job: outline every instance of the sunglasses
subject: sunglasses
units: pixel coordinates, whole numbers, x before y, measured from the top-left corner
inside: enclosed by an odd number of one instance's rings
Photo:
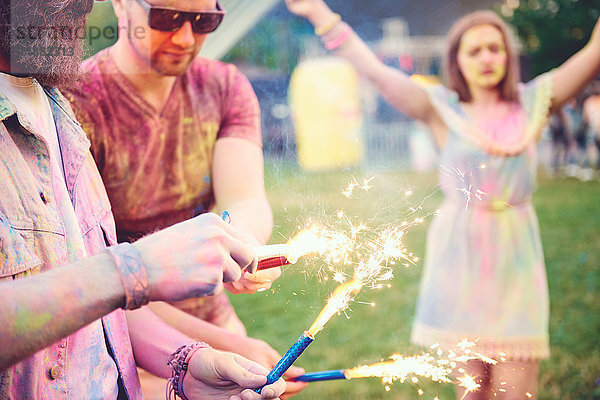
[[[148,14],[148,24],[151,29],[166,32],[174,32],[181,28],[186,21],[191,22],[192,30],[195,34],[202,34],[214,32],[222,22],[225,12],[217,1],[216,6],[216,10],[211,10],[196,12],[185,11],[172,8],[154,6],[146,2],[146,0],[136,0]]]

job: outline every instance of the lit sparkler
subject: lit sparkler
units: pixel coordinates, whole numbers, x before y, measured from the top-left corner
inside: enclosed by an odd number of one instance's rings
[[[328,301],[311,326],[289,350],[270,373],[267,380],[272,383],[281,377],[312,341],[317,334],[333,316],[347,309],[350,303],[365,285],[373,284],[382,279],[391,279],[392,275],[385,263],[393,258],[401,258],[410,259],[406,254],[402,240],[405,230],[398,228],[392,228],[383,230],[371,244],[372,253],[366,262],[360,262],[354,271],[353,279],[345,283],[340,284],[334,291]],[[259,393],[262,387],[255,390]]]
[[[473,377],[463,372],[462,376],[455,377],[460,370],[459,366],[466,361],[475,359],[492,364],[497,364],[495,360],[477,353],[473,353],[468,349],[476,343],[465,340],[458,344],[456,349],[448,352],[446,356],[442,350],[438,348],[436,352],[413,356],[404,356],[396,353],[390,357],[391,361],[384,361],[368,365],[363,365],[350,369],[323,371],[307,373],[294,379],[296,381],[308,382],[344,379],[348,380],[352,379],[374,377],[381,378],[383,384],[391,384],[398,380],[401,384],[410,379],[412,383],[417,383],[421,377],[435,382],[446,383],[456,382],[459,386],[464,388],[467,393],[477,390],[480,386]],[[433,350],[437,346],[432,346]]]
[[[435,362],[435,358],[429,354],[407,357],[399,355],[392,355],[392,361],[381,362],[369,365],[360,366],[350,369],[318,372],[305,374],[294,379],[297,381],[307,381],[305,382],[339,379],[351,379],[373,377],[382,378],[383,383],[391,383],[397,380],[403,382],[410,376],[419,376],[427,378],[437,382],[451,382],[450,376],[451,370],[448,366],[440,365]]]
[[[294,379],[307,382],[340,379],[351,379],[373,377],[381,378],[384,384],[390,384],[396,381],[404,382],[408,379],[416,384],[420,377],[443,383],[454,382],[453,378],[460,372],[464,375],[454,378],[458,384],[469,392],[477,390],[479,385],[475,382],[475,378],[464,373],[460,366],[470,360],[479,360],[491,364],[497,364],[496,360],[473,351],[472,348],[476,346],[475,342],[464,339],[455,346],[455,348],[446,352],[440,348],[438,344],[431,346],[431,352],[413,356],[406,356],[395,354],[391,356],[390,360],[343,370],[324,371],[308,373]]]
[[[299,258],[311,254],[318,254],[324,257],[327,262],[341,262],[354,249],[354,242],[344,234],[325,229],[317,225],[312,225],[306,229],[302,230],[285,244],[268,245],[255,247],[255,251],[258,259],[258,270],[262,270],[296,263]]]
[[[403,239],[406,229],[410,226],[422,223],[423,218],[416,218],[412,223],[405,222],[401,227],[390,227],[380,230],[374,240],[368,241],[364,249],[367,253],[366,261],[361,260],[357,263],[351,280],[341,284],[336,288],[311,326],[288,351],[269,374],[267,384],[274,382],[279,379],[315,338],[317,333],[322,330],[328,321],[335,315],[346,310],[359,292],[366,286],[379,287],[376,283],[391,279],[393,275],[388,263],[392,264],[393,259],[401,259],[408,263],[415,263],[418,259],[408,252],[403,243]],[[338,218],[344,218],[351,230],[351,238],[345,235],[335,233],[316,227],[302,231],[287,244],[287,253],[283,255],[288,261],[293,262],[303,255],[315,252],[326,256],[326,261],[337,260],[347,262],[348,254],[356,249],[356,240],[360,232],[368,228],[363,224],[355,225],[347,218],[343,212],[338,212]],[[357,186],[366,191],[370,188],[369,184],[370,180],[366,180],[361,187],[354,179],[344,193],[348,197],[352,194],[352,190]],[[343,278],[342,274],[336,273],[337,280],[341,282]],[[262,387],[255,391],[260,393]],[[281,253],[276,256],[282,257]]]

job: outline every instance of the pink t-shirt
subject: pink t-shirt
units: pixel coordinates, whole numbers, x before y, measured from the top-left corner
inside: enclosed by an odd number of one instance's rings
[[[178,77],[163,110],[159,112],[142,97],[123,74],[119,71],[105,49],[82,64],[83,77],[78,89],[69,91],[66,95],[91,142],[92,151],[108,193],[116,222],[119,241],[132,241],[148,233],[161,229],[211,210],[215,202],[211,179],[212,152],[217,139],[225,137],[238,137],[250,140],[258,146],[262,146],[260,126],[260,110],[256,96],[247,78],[233,65],[197,57],[184,75]],[[202,319],[224,327],[228,326],[235,314],[225,294],[214,296],[190,299],[176,304],[177,307]]]
[[[217,139],[225,137],[238,137],[247,139],[261,146],[260,111],[255,93],[246,77],[233,65],[197,57],[183,76],[179,76],[161,113],[140,96],[125,76],[119,72],[106,50],[83,62],[84,79],[78,90],[73,90],[68,94],[78,118],[92,143],[92,150],[107,189],[117,224],[119,240],[134,239],[145,234],[174,224],[210,210],[215,203],[211,180],[212,151]]]

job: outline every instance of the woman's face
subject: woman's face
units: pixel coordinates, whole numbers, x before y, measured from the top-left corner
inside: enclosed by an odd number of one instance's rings
[[[504,38],[500,30],[492,25],[486,24],[470,27],[463,35],[460,41],[457,58],[459,68],[469,88],[475,88],[490,89],[496,87],[506,75],[507,63],[507,55],[505,45]]]

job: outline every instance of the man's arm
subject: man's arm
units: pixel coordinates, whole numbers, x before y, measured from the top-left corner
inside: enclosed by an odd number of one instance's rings
[[[246,389],[244,397],[240,397],[240,392],[245,388],[253,389],[265,383],[268,370],[261,366],[232,354],[217,352],[211,349],[195,352],[190,361],[189,372],[186,376],[184,383],[185,392],[190,399],[211,398],[221,398],[223,392],[228,393],[222,398],[229,398],[231,394],[245,399],[274,398],[285,391],[285,383],[281,379],[269,387],[273,390],[270,395],[261,396]],[[155,314],[147,306],[137,310],[126,313],[132,346],[137,365],[153,374],[165,378],[171,378],[171,371],[167,363],[168,358],[181,346],[194,342],[194,340],[169,325]]]
[[[249,140],[235,137],[226,137],[217,140],[213,152],[212,174],[213,186],[217,210],[222,211],[227,210],[231,216],[231,224],[243,232],[252,237],[257,245],[266,243],[271,235],[273,224],[272,212],[266,196],[264,184],[264,163],[262,149],[256,144]]]
[[[111,312],[125,303],[125,294],[117,271],[108,254],[100,254],[63,267],[31,277],[0,283],[0,349],[0,371],[67,336],[95,320]]]
[[[264,185],[264,174],[262,149],[256,144],[249,140],[235,137],[227,137],[217,140],[213,153],[212,176],[217,209],[221,211],[227,210],[231,217],[231,225],[254,240],[254,244],[259,245],[265,244],[271,235],[273,222],[271,209],[266,196]],[[229,291],[235,294],[244,293],[253,293],[260,290],[266,290],[270,288],[273,281],[281,275],[280,267],[251,274],[244,272],[240,281],[234,282],[226,286]]]
[[[102,253],[35,276],[0,283],[0,349],[0,370],[5,369],[125,304],[125,291],[119,273],[108,254]],[[240,269],[250,266],[253,270],[256,264],[253,249],[243,241],[242,236],[214,214],[205,214],[145,237],[133,245],[138,252],[147,272],[149,291],[149,300],[174,301],[216,293],[222,288],[222,283],[240,279]],[[9,241],[9,237],[0,236],[0,241]],[[0,228],[6,227],[0,219]],[[0,230],[5,235],[9,230]]]

